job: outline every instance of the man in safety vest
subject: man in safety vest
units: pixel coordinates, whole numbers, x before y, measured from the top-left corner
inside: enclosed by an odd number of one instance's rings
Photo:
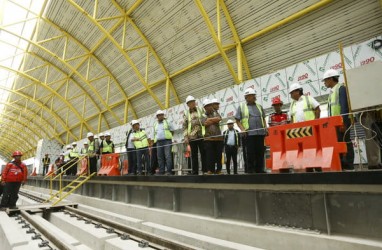
[[[240,132],[234,128],[234,121],[230,119],[227,122],[228,129],[223,132],[224,143],[224,147],[226,156],[226,169],[228,174],[230,174],[230,168],[231,158],[233,162],[233,174],[237,175],[238,174],[237,167],[237,151],[241,144],[241,139]]]
[[[3,170],[2,173],[1,185],[4,185],[3,195],[0,206],[1,210],[5,210],[7,208],[16,208],[16,203],[18,199],[18,194],[21,184],[25,184],[27,180],[27,168],[25,164],[21,160],[22,153],[20,151],[16,151],[11,155],[14,159],[13,161],[9,162]]]
[[[125,145],[128,159],[128,175],[136,175],[137,168],[136,164],[137,164],[136,154],[137,155],[135,148],[133,138],[134,140],[134,131],[132,121],[131,123],[131,128],[126,134],[126,141]]]
[[[235,116],[236,122],[238,126],[241,130],[243,135],[243,147],[246,146],[247,173],[265,173],[264,167],[265,167],[264,161],[265,149],[265,137],[267,133],[265,118],[265,114],[263,108],[260,104],[256,103],[256,91],[252,88],[247,88],[244,93],[244,95],[246,102],[241,104],[238,108]]]
[[[269,117],[268,123],[270,127],[272,126],[283,125],[289,123],[289,119],[288,114],[287,112],[281,110],[283,103],[279,97],[277,97],[272,100],[272,105],[274,109],[275,112],[270,114]]]
[[[133,120],[131,123],[133,127],[133,134],[134,138],[132,140],[134,144],[136,150],[137,166],[137,175],[142,175],[143,173],[144,168],[148,174],[150,171],[149,151],[148,148],[149,144],[146,132],[145,131],[140,129],[140,125],[138,120]],[[143,157],[143,162],[142,160]]]
[[[290,114],[292,123],[300,122],[312,120],[320,118],[320,109],[319,104],[313,97],[309,96],[303,94],[303,87],[298,83],[292,83],[289,90],[290,95],[292,99],[292,102],[290,106]]]
[[[105,135],[102,133],[100,133],[98,137],[97,135],[95,138],[97,142],[98,140],[98,144],[101,146],[105,138]],[[99,146],[98,151],[96,151],[98,155],[101,155],[102,153],[102,151],[100,151],[100,147]]]
[[[328,88],[330,88],[330,93],[328,97],[328,116],[342,116],[344,125],[340,128],[337,129],[338,141],[346,142],[347,148],[347,153],[341,156],[341,164],[343,170],[354,170],[354,153],[353,144],[350,138],[350,130],[347,129],[351,126],[351,122],[348,115],[349,111],[348,101],[347,96],[347,90],[344,85],[339,83],[339,72],[333,69],[329,69],[324,73],[323,78],[324,85]]]
[[[78,166],[78,160],[80,155],[78,147],[76,142],[73,142],[72,145],[72,149],[69,154],[70,159],[70,163],[68,164],[68,168],[67,175],[76,175]]]
[[[204,143],[203,139],[205,132],[205,128],[201,121],[203,117],[203,112],[200,108],[196,106],[196,99],[192,96],[188,96],[186,99],[186,103],[189,108],[185,110],[183,121],[183,128],[184,142],[190,145],[191,149],[192,169],[191,174],[195,175],[199,175],[199,162],[198,151],[200,152],[201,156],[202,172],[205,173],[207,172],[207,168],[205,160]]]
[[[204,99],[203,105],[205,110],[205,115],[202,120],[203,125],[206,127],[204,142],[204,146],[206,153],[206,161],[208,170],[207,174],[222,174],[221,169],[222,171],[222,161],[223,141],[222,132],[221,134],[220,125],[221,117],[215,109],[214,109],[212,101],[208,99]]]
[[[114,144],[111,139],[111,134],[108,132],[104,134],[105,138],[105,139],[101,141],[100,148],[100,152],[101,150],[102,155],[114,153]]]
[[[88,143],[89,147],[88,148],[88,154],[89,162],[90,174],[97,172],[97,153],[99,150],[99,141],[95,139],[94,134],[90,132],[87,133]]]
[[[43,166],[43,170],[42,174],[44,177],[47,172],[50,164],[50,159],[48,154],[45,154],[45,156],[42,160]]]
[[[63,174],[69,174],[66,171],[70,163],[70,154],[72,150],[72,146],[70,145],[69,144],[66,148],[66,151],[64,153],[64,160],[63,162],[61,171],[62,171],[66,172]]]
[[[159,109],[156,113],[157,120],[154,124],[153,130],[154,140],[154,145],[156,142],[157,152],[157,157],[159,165],[159,174],[161,175],[165,174],[168,175],[172,175],[172,160],[171,149],[173,134],[174,129],[171,123],[165,118],[165,112]]]

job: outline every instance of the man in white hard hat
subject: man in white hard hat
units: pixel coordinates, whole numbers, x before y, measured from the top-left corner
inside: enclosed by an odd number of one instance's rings
[[[108,132],[104,134],[105,139],[101,141],[100,146],[100,152],[103,154],[101,155],[110,154],[114,153],[114,144],[111,140],[111,134]]]
[[[183,130],[184,140],[185,144],[189,144],[191,148],[192,170],[191,174],[195,175],[199,175],[199,163],[198,150],[201,155],[202,168],[202,172],[206,174],[207,170],[205,161],[204,142],[203,138],[205,133],[205,128],[201,121],[203,117],[203,112],[200,108],[196,106],[196,99],[192,96],[188,96],[186,99],[186,103],[188,108],[185,112],[183,120]]]
[[[132,140],[136,151],[137,167],[137,175],[142,175],[144,170],[146,169],[146,173],[150,173],[149,149],[149,144],[147,135],[145,131],[141,129],[140,130],[140,125],[138,120],[132,120],[131,124],[134,130],[133,135],[134,136]],[[144,160],[142,162],[142,156]]]
[[[133,139],[134,139],[134,133],[133,124],[140,123],[136,120],[132,120],[130,123],[131,127],[126,133],[126,139],[125,146],[127,154],[128,162],[128,175],[136,175],[137,167],[137,163],[136,152]]]
[[[68,162],[68,166],[67,175],[76,175],[77,171],[77,167],[78,163],[77,162],[79,158],[79,150],[76,142],[73,142],[72,144],[72,148],[70,154],[69,152],[70,162],[69,164]]]
[[[171,149],[173,134],[174,129],[171,123],[165,118],[165,113],[161,110],[157,110],[156,115],[157,120],[154,124],[153,128],[154,142],[154,146],[156,143],[156,150],[159,167],[159,173],[157,173],[161,175],[165,174],[168,175],[172,175],[172,160]]]
[[[344,126],[337,129],[338,140],[342,142],[346,142],[347,148],[347,153],[341,155],[341,165],[343,170],[354,170],[354,153],[353,144],[350,138],[350,131],[346,130],[351,126],[351,122],[348,115],[349,111],[348,101],[347,96],[347,90],[344,85],[339,83],[339,79],[340,75],[338,71],[333,69],[329,69],[324,73],[323,78],[324,85],[328,88],[330,88],[330,93],[328,97],[328,116],[337,116],[341,115],[343,119]]]
[[[207,174],[222,174],[221,169],[222,171],[222,160],[223,140],[221,131],[219,123],[222,119],[218,112],[214,109],[213,105],[214,103],[210,100],[206,99],[203,104],[205,111],[205,117],[202,118],[202,123],[205,127],[204,147],[206,152],[206,162],[208,170]],[[216,169],[214,168],[216,164]]]
[[[246,154],[247,168],[246,173],[265,173],[264,166],[265,168],[264,154],[265,156],[265,137],[267,134],[265,115],[263,108],[260,104],[256,103],[256,91],[252,88],[247,88],[244,93],[245,103],[241,103],[236,112],[235,118],[238,126],[241,129],[243,137],[243,149],[245,146],[247,151],[243,150]]]
[[[212,98],[211,101],[213,107],[215,111],[218,111],[220,108],[220,102],[216,99],[218,98]]]
[[[234,128],[234,121],[230,119],[226,122],[228,129],[223,132],[224,144],[224,149],[226,157],[226,168],[227,174],[231,174],[231,168],[230,166],[231,162],[231,158],[233,162],[233,174],[237,175],[238,174],[237,167],[237,151],[241,144],[241,139],[240,132]]]
[[[319,104],[313,97],[309,96],[303,94],[303,87],[298,83],[291,83],[289,91],[292,101],[290,107],[290,111],[291,123],[301,122],[306,121],[312,120],[320,118],[320,109]]]
[[[90,170],[90,174],[97,172],[97,158],[98,156],[97,152],[99,152],[99,141],[95,139],[94,134],[90,132],[87,133],[88,143],[89,147],[88,148],[89,166]]]

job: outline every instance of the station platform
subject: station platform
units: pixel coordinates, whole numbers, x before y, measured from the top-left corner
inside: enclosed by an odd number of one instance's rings
[[[373,239],[382,240],[382,221],[379,210],[382,206],[382,171],[354,171],[352,172],[290,173],[278,174],[226,175],[172,176],[95,176],[74,193],[81,196],[120,202],[178,213],[184,213],[218,219],[225,219],[248,223],[255,225],[272,225],[289,228],[294,228],[312,231],[327,235],[343,235]],[[49,181],[39,177],[29,177],[28,186],[49,190]],[[62,185],[68,184],[75,177],[67,176],[62,179]],[[59,181],[53,181],[54,190],[59,188]]]

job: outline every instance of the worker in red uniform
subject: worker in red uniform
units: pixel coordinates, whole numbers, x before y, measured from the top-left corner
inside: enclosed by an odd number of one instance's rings
[[[280,99],[279,97],[275,97],[272,101],[272,105],[275,111],[275,112],[270,114],[269,117],[268,123],[270,127],[273,126],[281,125],[286,124],[290,122],[289,120],[288,113],[284,111],[281,110],[283,103]]]
[[[27,168],[25,164],[21,160],[22,153],[19,151],[15,151],[11,156],[15,159],[8,163],[4,169],[2,173],[2,178],[1,183],[4,187],[4,191],[2,199],[0,205],[0,209],[3,210],[7,208],[16,208],[16,203],[18,199],[18,194],[21,184],[25,184],[27,180]]]

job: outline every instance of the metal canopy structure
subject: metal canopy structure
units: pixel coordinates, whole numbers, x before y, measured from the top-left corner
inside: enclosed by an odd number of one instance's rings
[[[338,0],[267,1],[243,0],[146,0],[1,0],[1,17],[0,98],[0,156],[8,160],[13,150],[23,150],[27,157],[33,157],[38,140],[43,138],[56,140],[63,144],[83,138],[89,131],[97,133],[124,124],[132,119],[145,116],[180,103],[190,94],[198,97],[336,49],[339,40],[348,45],[382,33],[381,2],[376,0],[354,1]],[[11,17],[15,14],[7,12],[10,8],[21,13],[17,19]]]

